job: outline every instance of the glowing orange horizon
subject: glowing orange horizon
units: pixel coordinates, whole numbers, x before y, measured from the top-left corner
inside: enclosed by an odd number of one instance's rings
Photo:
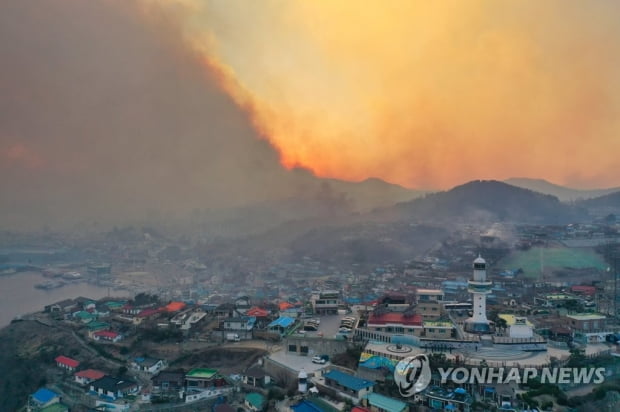
[[[320,176],[354,180],[376,177],[408,187],[447,188],[471,179],[503,179],[517,176],[538,177],[573,186],[611,186],[620,184],[620,169],[615,166],[620,147],[620,30],[615,23],[620,16],[620,5],[612,2],[585,5],[579,1],[498,3],[482,1],[462,2],[367,2],[362,5],[353,1],[274,2],[182,1],[191,6],[183,22],[190,45],[204,54],[207,65],[237,104],[248,112],[257,131],[279,151],[282,164],[288,168],[303,166]]]

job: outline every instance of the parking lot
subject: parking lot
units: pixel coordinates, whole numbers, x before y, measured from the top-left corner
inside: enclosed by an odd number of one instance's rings
[[[322,356],[325,353],[318,353],[311,349],[305,357],[298,354],[289,352],[285,346],[281,350],[270,355],[270,358],[294,370],[298,371],[303,368],[306,372],[312,373],[323,368],[330,365],[329,361],[325,364],[312,363],[312,356]],[[319,326],[317,331],[310,331],[300,332],[303,328],[298,329],[298,333],[291,336],[304,336],[310,338],[319,338],[334,339],[339,332],[341,321],[346,315],[326,315],[320,316],[316,315],[302,320],[307,321],[311,319],[319,319]]]
[[[303,327],[298,330],[298,333],[303,334],[310,337],[323,337],[332,339],[339,334],[340,325],[341,319],[348,315],[326,315],[322,316],[313,316],[312,318],[304,319],[302,320],[307,321],[311,319],[318,319],[320,322],[319,327],[317,331],[306,331],[302,333]]]
[[[330,365],[329,361],[325,364],[316,364],[311,361],[312,356],[318,355],[313,353],[306,356],[302,356],[289,352],[285,350],[282,350],[277,352],[270,355],[270,358],[277,362],[282,364],[296,371],[300,371],[303,368],[306,372],[311,373],[326,367]]]

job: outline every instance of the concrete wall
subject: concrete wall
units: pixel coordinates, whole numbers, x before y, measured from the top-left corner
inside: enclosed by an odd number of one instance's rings
[[[289,337],[288,337],[283,340],[284,349],[288,352],[292,354],[294,353],[302,356],[329,355],[330,357],[336,354],[345,352],[349,348],[354,346],[349,341],[321,338]],[[289,346],[294,344],[296,348],[296,352],[289,351]],[[308,348],[307,354],[302,354],[301,349],[303,346]]]
[[[268,358],[264,358],[264,362],[263,367],[266,373],[271,376],[275,378],[277,385],[281,387],[286,387],[290,385],[297,385],[298,372],[278,362]],[[313,373],[308,373],[309,378]]]

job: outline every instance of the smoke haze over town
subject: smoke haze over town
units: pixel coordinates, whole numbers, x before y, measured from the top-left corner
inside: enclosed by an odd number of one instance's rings
[[[580,2],[521,3],[503,6],[485,2],[435,4],[394,2],[388,8],[375,1],[360,9],[353,3],[310,2],[158,1],[115,2],[63,0],[5,1],[0,14],[0,175],[2,226],[9,228],[67,227],[85,221],[113,224],[151,217],[168,218],[198,210],[218,210],[300,197],[338,202],[339,192],[313,176],[359,181],[375,177],[410,188],[443,190],[476,178],[538,177],[579,188],[616,187],[620,177],[614,163],[619,143],[618,132],[620,37],[617,32],[618,4],[600,1],[584,9]]]

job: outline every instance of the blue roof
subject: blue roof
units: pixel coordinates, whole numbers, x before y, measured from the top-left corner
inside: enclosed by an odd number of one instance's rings
[[[384,396],[377,393],[369,393],[365,398],[367,399],[370,405],[387,412],[401,412],[407,408],[407,404],[399,400]]]
[[[340,385],[346,388],[356,391],[370,387],[374,386],[375,382],[362,379],[342,372],[338,370],[332,370],[323,376],[323,377],[336,381]]]
[[[291,408],[294,412],[323,412],[325,411],[312,403],[304,400],[305,401],[303,401],[296,405],[292,405]]]
[[[393,372],[394,368],[394,365],[391,360],[385,357],[377,356],[372,356],[364,361],[358,364],[362,366],[371,369],[376,369],[385,368]]]
[[[34,400],[41,404],[45,404],[53,399],[59,395],[56,393],[46,388],[41,388],[35,392],[32,396]]]
[[[279,326],[285,328],[289,327],[291,325],[295,322],[295,318],[285,317],[279,317],[279,318],[271,322],[268,326],[269,327]]]

